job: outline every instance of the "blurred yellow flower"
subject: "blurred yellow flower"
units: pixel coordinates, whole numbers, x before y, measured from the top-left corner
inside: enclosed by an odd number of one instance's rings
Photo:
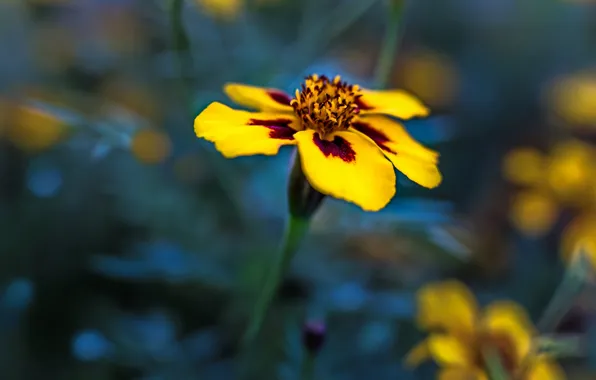
[[[526,190],[515,195],[510,212],[511,219],[516,228],[530,236],[540,236],[549,231],[554,224],[559,214],[559,207],[553,198],[539,191],[531,190]]]
[[[434,188],[440,184],[442,177],[438,169],[438,154],[415,141],[401,123],[384,115],[407,119],[417,116],[427,116],[430,110],[417,99],[403,90],[377,91],[362,89],[355,85],[349,85],[338,76],[333,79],[322,76],[312,75],[307,78],[301,89],[296,90],[294,98],[280,90],[237,84],[227,84],[224,90],[233,101],[248,107],[258,109],[262,112],[251,112],[235,110],[215,101],[196,117],[194,126],[196,135],[214,143],[216,148],[227,158],[260,154],[275,155],[284,145],[296,145],[304,175],[312,187],[318,192],[355,203],[365,210],[376,211],[386,206],[395,194],[396,179],[393,166],[413,181],[427,188]]]
[[[549,104],[549,108],[554,109],[558,116],[564,120],[574,125],[583,126],[593,126],[596,121],[596,73],[586,72],[558,79],[549,90],[547,94],[547,100]]]
[[[171,142],[167,134],[164,133],[155,129],[147,128],[138,131],[132,138],[130,149],[134,156],[141,162],[149,164],[156,164],[161,162],[167,158],[171,151]]]
[[[580,251],[587,259],[596,271],[596,213],[587,213],[574,219],[565,229],[563,233],[561,246],[561,253],[565,262],[569,263],[576,259]]]
[[[205,13],[214,18],[229,21],[235,19],[242,10],[244,6],[244,0],[195,0],[199,6]]]
[[[435,52],[429,51],[420,51],[409,55],[404,58],[402,72],[404,86],[411,90],[430,103],[438,105],[449,105],[455,98],[459,83],[459,75],[454,65],[450,62],[448,58]]]
[[[520,147],[512,150],[506,154],[503,163],[503,174],[506,179],[513,183],[523,185],[529,185],[538,184],[544,177],[546,162],[544,155],[537,148],[527,147]]]
[[[595,205],[596,199],[596,150],[590,145],[577,140],[569,140],[558,143],[548,154],[543,154],[535,148],[526,147],[514,149],[504,157],[502,170],[504,177],[513,183],[524,186],[524,189],[514,196],[511,206],[510,215],[513,224],[521,231],[532,236],[539,236],[548,232],[555,222],[559,214],[559,210],[565,207],[571,207],[577,210]]]
[[[551,153],[547,176],[549,185],[557,197],[563,201],[572,203],[581,202],[591,198],[593,185],[593,179],[596,172],[596,152],[592,146],[577,140],[571,140],[562,142],[555,146]]]
[[[5,128],[6,138],[16,146],[26,152],[35,153],[46,149],[60,142],[67,133],[69,129],[65,122],[49,112],[44,111],[28,105],[20,104],[10,108]]]
[[[523,308],[511,301],[500,301],[494,302],[481,310],[469,289],[460,282],[452,280],[443,282],[427,284],[417,292],[417,324],[421,329],[430,332],[430,336],[411,350],[406,359],[406,365],[415,366],[431,357],[440,367],[439,380],[488,380],[487,367],[487,354],[495,355],[510,378],[518,380],[561,380],[566,378],[558,364],[532,352],[532,342],[535,335],[535,330]]]

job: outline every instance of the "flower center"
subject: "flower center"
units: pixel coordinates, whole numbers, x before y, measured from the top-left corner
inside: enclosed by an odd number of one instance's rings
[[[359,87],[356,85],[349,85],[338,76],[331,80],[325,76],[312,75],[307,77],[304,84],[302,84],[301,90],[297,89],[295,93],[295,99],[291,100],[291,104],[296,114],[300,119],[305,128],[317,130],[322,138],[334,131],[346,130],[350,125],[353,118],[358,114],[360,109],[358,100],[361,96]]]

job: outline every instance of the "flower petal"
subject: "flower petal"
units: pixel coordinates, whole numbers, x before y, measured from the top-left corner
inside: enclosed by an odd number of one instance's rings
[[[473,368],[457,367],[452,367],[450,368],[445,368],[440,370],[437,376],[437,380],[488,380],[487,375],[482,371],[478,369]]]
[[[296,144],[294,136],[299,127],[299,123],[289,114],[257,113],[235,110],[220,103],[214,102],[196,117],[194,127],[197,137],[202,138],[215,143],[216,149],[228,158],[258,154],[271,155],[277,154],[280,147],[284,145],[292,145]]]
[[[365,135],[375,142],[381,149],[388,159],[390,159],[397,169],[403,173],[411,180],[427,188],[433,188],[439,185],[442,180],[442,176],[437,166],[439,154],[432,150],[425,147],[412,138],[402,124],[381,115],[366,115],[361,117],[354,122],[352,128]]]
[[[298,142],[298,150],[301,158],[302,168],[307,179],[314,188],[322,193],[357,204],[366,211],[377,211],[383,208],[391,199],[395,193],[396,178],[392,165],[373,142],[356,133],[346,131],[336,132],[324,140],[320,138],[318,133],[312,130],[305,130],[295,134],[295,138]]]
[[[420,328],[428,330],[439,329],[453,334],[457,334],[463,336],[472,337],[475,332],[475,326],[478,315],[478,306],[473,295],[465,285],[455,280],[427,284],[417,292],[417,322]]]
[[[431,354],[428,342],[428,339],[419,343],[410,350],[406,355],[404,362],[405,365],[410,368],[416,367],[426,360],[431,357]]]
[[[387,114],[405,120],[415,117],[424,117],[429,115],[430,111],[418,98],[404,90],[399,90],[377,91],[362,89],[361,92],[362,96],[358,100],[358,105],[362,113]]]
[[[497,301],[487,306],[484,311],[481,324],[482,327],[493,333],[506,335],[515,347],[515,354],[519,364],[529,354],[534,333],[534,328],[524,309],[519,305],[510,301]]]
[[[293,112],[293,109],[290,104],[292,97],[280,90],[271,88],[265,88],[253,86],[234,83],[229,83],[224,86],[224,91],[228,97],[238,104],[246,107],[258,110],[266,111],[289,112]]]
[[[558,364],[554,362],[542,359],[534,362],[528,370],[524,379],[527,380],[562,380],[566,379],[566,375],[562,369]]]
[[[451,335],[437,334],[433,334],[428,340],[428,344],[430,352],[433,358],[439,366],[449,366],[472,367],[474,366],[473,357],[473,353],[470,346],[468,344],[457,337]]]

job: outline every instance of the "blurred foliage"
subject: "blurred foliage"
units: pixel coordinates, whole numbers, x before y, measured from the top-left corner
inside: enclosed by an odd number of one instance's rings
[[[188,40],[181,40],[173,23],[170,0],[1,0],[0,5],[0,346],[0,367],[4,379],[235,379],[240,361],[238,343],[252,303],[280,239],[285,215],[285,185],[291,151],[284,149],[276,158],[250,157],[226,161],[207,143],[194,137],[192,119],[212,100],[228,102],[220,88],[228,81],[265,85],[293,92],[305,75],[317,72],[370,86],[389,2],[378,0],[181,1],[181,25]],[[315,376],[319,379],[432,379],[437,373],[430,363],[413,371],[404,367],[403,357],[423,336],[414,324],[416,289],[436,279],[456,278],[468,285],[482,306],[496,299],[510,299],[524,306],[537,323],[562,278],[568,253],[580,242],[595,247],[594,188],[596,9],[592,1],[419,0],[408,3],[391,85],[417,93],[433,110],[434,117],[405,123],[412,135],[440,152],[444,182],[437,190],[423,191],[401,177],[397,196],[385,210],[370,215],[340,201],[327,199],[316,216],[309,237],[296,258],[260,339],[263,348],[254,353],[255,379],[299,379],[304,356],[302,325],[311,319],[325,324],[325,340],[316,357]],[[578,295],[557,330],[595,335],[594,282]],[[571,380],[596,377],[596,350],[590,342],[579,359],[560,360]]]

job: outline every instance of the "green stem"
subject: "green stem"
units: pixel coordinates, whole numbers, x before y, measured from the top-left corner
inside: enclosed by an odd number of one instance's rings
[[[498,353],[494,350],[486,350],[482,352],[486,363],[488,375],[490,380],[510,380],[510,376],[508,375],[499,357]]]
[[[585,357],[586,354],[584,344],[586,339],[580,334],[557,334],[559,335],[543,336],[539,337],[534,344],[537,355],[544,354],[550,358],[570,358]]]
[[[537,327],[541,333],[552,331],[558,324],[574,303],[577,296],[582,290],[585,284],[586,278],[588,274],[587,269],[590,265],[587,261],[584,254],[580,253],[579,255],[567,269],[561,282],[557,288],[554,295],[543,314],[537,325]]]
[[[388,24],[386,30],[381,47],[380,53],[375,72],[375,87],[381,89],[386,87],[389,81],[392,68],[394,63],[401,35],[400,31],[401,23],[405,2],[407,0],[390,0],[390,7]]]
[[[181,101],[187,110],[189,117],[194,118],[194,111],[192,107],[193,69],[193,61],[190,40],[184,27],[182,15],[184,0],[170,0],[169,14],[172,37],[172,46],[175,53],[178,73],[177,80],[177,90]],[[217,184],[231,204],[238,217],[246,228],[256,232],[254,225],[251,221],[247,220],[240,201],[236,195],[230,189],[241,187],[237,180],[237,176],[225,165],[221,164],[221,160],[208,150],[201,152],[210,159],[209,164],[213,167],[213,171]]]
[[[170,20],[172,31],[172,39],[173,49],[175,50],[179,73],[178,77],[179,81],[179,90],[182,95],[184,101],[190,106],[190,96],[185,82],[190,79],[189,70],[192,65],[190,53],[190,41],[185,31],[182,19],[182,9],[184,4],[184,0],[171,0],[170,11]]]
[[[243,340],[245,346],[250,347],[261,328],[265,316],[273,300],[279,285],[284,276],[295,253],[296,253],[309,225],[308,219],[300,218],[290,215],[286,227],[284,239],[276,258],[276,260],[267,277],[263,288],[260,293],[251,316],[248,328],[245,333]]]
[[[315,360],[315,355],[309,352],[306,352],[302,362],[300,379],[303,380],[313,380],[314,378]]]

